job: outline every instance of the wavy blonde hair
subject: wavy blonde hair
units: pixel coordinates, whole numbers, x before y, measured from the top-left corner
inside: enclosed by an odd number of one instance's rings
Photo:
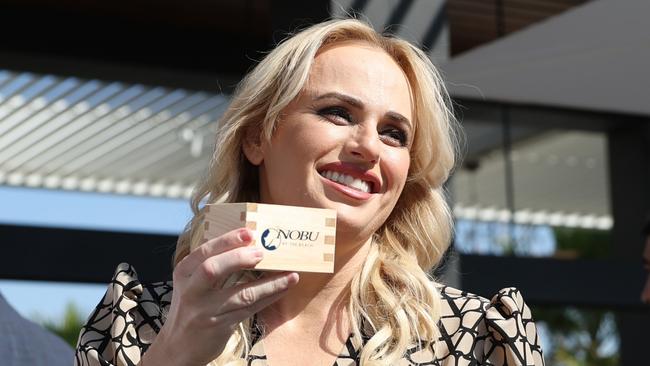
[[[455,164],[456,146],[455,122],[448,95],[439,75],[425,53],[404,40],[380,35],[361,20],[349,19],[327,21],[307,28],[282,42],[241,81],[234,93],[230,105],[220,120],[216,146],[207,174],[196,186],[191,202],[194,215],[179,238],[174,261],[174,266],[195,246],[202,242],[201,226],[204,215],[202,203],[259,201],[257,168],[248,162],[242,151],[243,140],[250,131],[259,131],[260,138],[270,141],[282,110],[300,93],[307,81],[314,58],[324,46],[347,41],[361,41],[382,49],[393,58],[405,74],[411,89],[415,134],[410,153],[411,162],[407,180],[396,206],[386,221],[376,232],[366,261],[351,283],[348,308],[353,332],[353,342],[360,348],[364,332],[372,336],[360,352],[361,365],[390,365],[402,357],[409,346],[416,344],[428,347],[439,337],[440,299],[434,283],[428,274],[434,265],[438,263],[449,244],[452,230],[452,218],[445,199],[443,185]],[[251,348],[250,318],[236,327],[222,354],[210,365],[243,364]],[[250,271],[242,271],[229,278],[229,283],[248,281],[255,277]]]

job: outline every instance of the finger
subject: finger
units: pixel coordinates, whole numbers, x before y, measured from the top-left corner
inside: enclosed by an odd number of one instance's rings
[[[211,257],[238,247],[249,245],[252,242],[253,236],[250,230],[245,228],[233,230],[218,237],[211,239],[197,247],[178,263],[175,270],[175,274],[184,277],[190,277],[205,260]]]
[[[199,291],[220,289],[228,277],[235,272],[244,269],[253,268],[263,257],[263,253],[260,248],[252,246],[240,247],[218,254],[207,259],[202,263],[197,268],[190,278],[190,287]]]
[[[221,321],[226,324],[237,324],[245,319],[249,318],[280,299],[287,294],[287,290],[291,285],[283,290],[261,299],[256,302],[252,305],[247,307],[236,309],[227,313],[220,315]],[[298,282],[298,276],[294,272],[295,276],[294,284]]]
[[[218,311],[222,313],[236,312],[246,308],[249,311],[256,312],[267,306],[278,299],[275,297],[297,283],[299,279],[298,274],[294,272],[283,272],[281,273],[275,273],[261,279],[252,282],[241,284],[225,289],[222,293],[226,300]]]

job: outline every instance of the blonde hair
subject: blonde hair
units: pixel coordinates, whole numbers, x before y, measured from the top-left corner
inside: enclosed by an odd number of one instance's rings
[[[360,348],[364,332],[371,336],[360,352],[361,365],[390,365],[402,358],[408,347],[417,344],[428,347],[439,338],[440,298],[429,272],[438,262],[449,244],[452,228],[452,218],[445,198],[443,185],[454,165],[456,148],[455,122],[448,96],[440,77],[425,53],[404,40],[381,35],[358,19],[327,21],[307,28],[281,43],[242,80],[235,91],[229,107],[221,118],[216,147],[207,175],[196,186],[191,201],[194,216],[179,238],[174,261],[175,265],[190,252],[191,245],[202,242],[200,227],[204,217],[202,203],[255,201],[259,200],[257,167],[249,163],[242,151],[242,141],[250,131],[260,131],[260,139],[270,140],[281,112],[300,92],[307,81],[314,57],[324,46],[347,41],[361,41],[380,48],[390,55],[405,73],[412,92],[415,135],[410,152],[411,162],[407,181],[396,206],[386,221],[376,232],[367,259],[351,284],[348,307],[355,345]],[[221,355],[211,365],[242,364],[250,349],[250,318],[236,328]],[[229,278],[229,283],[248,281],[255,275],[242,271]]]

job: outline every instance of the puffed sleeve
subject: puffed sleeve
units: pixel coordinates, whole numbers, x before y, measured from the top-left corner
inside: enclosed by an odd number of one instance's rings
[[[162,315],[160,297],[152,296],[152,292],[143,286],[138,279],[135,269],[130,264],[122,263],[117,268],[105,295],[80,331],[75,357],[75,366],[123,366],[136,365],[140,360],[141,356],[152,342],[161,327]]]
[[[514,288],[507,288],[499,291],[492,299],[486,309],[485,318],[486,329],[488,333],[484,343],[484,363],[488,365],[533,365],[537,366],[544,365],[544,361],[536,326],[533,320],[530,309],[526,304],[520,292]]]

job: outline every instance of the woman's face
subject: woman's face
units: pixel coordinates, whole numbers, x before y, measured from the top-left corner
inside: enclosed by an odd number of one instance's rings
[[[268,203],[336,209],[338,217],[337,228],[339,239],[365,241],[382,225],[395,206],[405,184],[410,162],[409,151],[413,136],[410,89],[403,71],[384,51],[364,43],[349,42],[324,48],[316,57],[306,85],[297,98],[284,109],[270,144],[262,143],[256,153],[246,153],[252,163],[260,165],[260,192],[262,202]]]

